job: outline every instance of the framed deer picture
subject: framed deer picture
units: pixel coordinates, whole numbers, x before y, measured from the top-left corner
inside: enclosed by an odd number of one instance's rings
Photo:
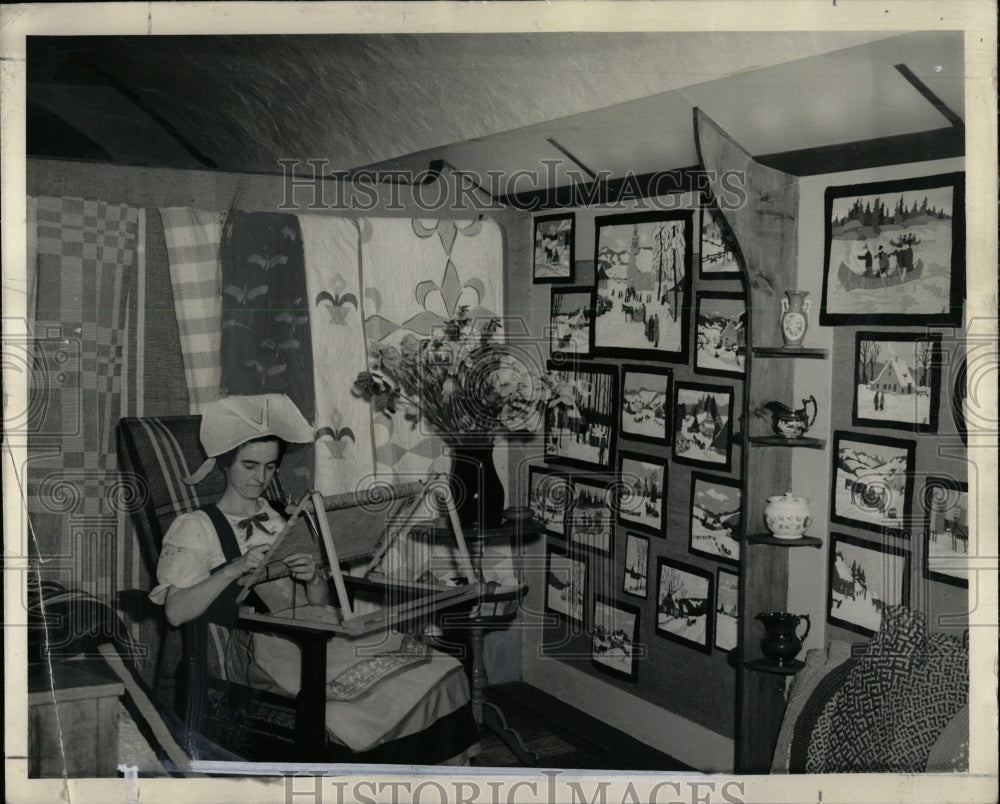
[[[968,484],[951,478],[939,477],[928,477],[925,482],[922,497],[922,506],[925,518],[923,534],[923,577],[960,587],[968,588],[969,535],[970,531]]]

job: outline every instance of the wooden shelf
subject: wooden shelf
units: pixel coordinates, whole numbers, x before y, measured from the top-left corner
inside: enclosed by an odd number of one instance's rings
[[[746,535],[749,543],[786,547],[797,547],[808,546],[818,548],[822,546],[823,542],[820,538],[804,535],[795,539],[783,539],[772,536],[770,533],[755,533]]]
[[[745,666],[749,669],[761,672],[782,675],[793,675],[803,669],[806,664],[800,660],[794,660],[784,665],[777,665],[766,659],[757,659],[746,662]]]
[[[755,444],[765,446],[773,446],[795,448],[803,448],[822,449],[826,443],[825,439],[819,439],[806,437],[788,438],[776,435],[770,436],[750,436],[749,440],[751,444]]]
[[[824,349],[795,347],[753,347],[752,351],[755,356],[762,357],[795,358],[826,359],[828,356],[828,350]]]

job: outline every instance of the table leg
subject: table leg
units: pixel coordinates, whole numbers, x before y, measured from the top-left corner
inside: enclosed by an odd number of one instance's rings
[[[295,733],[296,747],[301,761],[323,761],[326,757],[325,699],[326,649],[327,635],[311,635],[300,640],[301,654],[301,686],[297,704]]]
[[[474,626],[470,630],[470,645],[472,656],[471,700],[474,718],[477,725],[483,726],[483,705],[485,701],[485,688],[488,684],[483,655],[484,649],[484,635],[482,627]]]
[[[499,707],[486,701],[485,689],[488,683],[483,654],[484,627],[474,625],[470,629],[470,643],[472,654],[472,706],[475,722],[482,729],[487,728],[497,734],[521,763],[527,765],[534,765],[540,757],[538,753],[527,748],[520,734],[514,729],[509,727],[505,715]]]

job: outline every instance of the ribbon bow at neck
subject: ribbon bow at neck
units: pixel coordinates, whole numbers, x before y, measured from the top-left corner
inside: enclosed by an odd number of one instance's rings
[[[265,511],[241,520],[237,522],[237,527],[243,529],[243,536],[244,540],[249,540],[255,527],[263,533],[267,535],[272,535],[261,523],[268,521],[268,513]]]

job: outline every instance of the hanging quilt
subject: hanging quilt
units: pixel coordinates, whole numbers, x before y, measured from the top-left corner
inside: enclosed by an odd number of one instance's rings
[[[314,421],[314,399],[311,340],[301,233],[297,217],[293,215],[231,211],[223,228],[221,251],[222,265],[222,390],[228,394],[283,393],[293,400],[307,420]]]

